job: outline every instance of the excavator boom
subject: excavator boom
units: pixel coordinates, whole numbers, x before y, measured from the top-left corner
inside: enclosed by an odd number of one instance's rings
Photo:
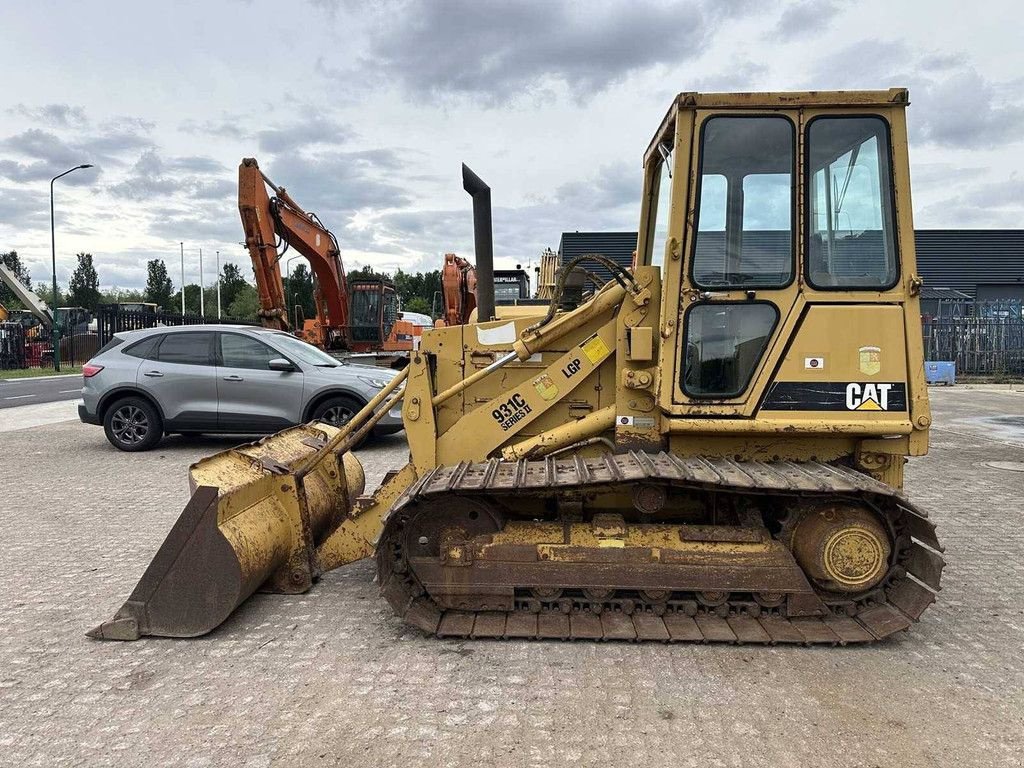
[[[306,212],[280,187],[263,174],[254,158],[245,158],[239,166],[239,209],[245,235],[245,242],[250,254],[256,278],[260,303],[260,316],[266,326],[290,331],[277,245],[278,239],[307,258],[317,281],[318,301],[318,323],[325,336],[342,336],[349,325],[348,288],[337,242],[333,234],[312,214]],[[274,195],[268,194],[268,186]]]

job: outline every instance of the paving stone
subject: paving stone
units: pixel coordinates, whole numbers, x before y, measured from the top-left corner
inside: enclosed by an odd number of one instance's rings
[[[107,446],[100,429],[69,422],[4,433],[0,477],[0,766],[206,765],[515,766],[884,766],[1019,766],[1024,757],[1024,475],[990,468],[986,461],[1024,461],[1024,438],[991,428],[1005,414],[1024,415],[1024,394],[932,389],[936,424],[930,455],[909,464],[907,491],[929,511],[947,550],[942,592],[920,621],[895,639],[867,647],[754,646],[431,639],[399,621],[379,597],[370,560],[330,572],[304,596],[257,595],[216,631],[203,639],[104,643],[87,640],[83,632],[113,614],[133,587],[187,499],[187,464],[237,441],[217,438],[170,438],[151,454],[123,454]],[[400,434],[360,450],[370,488],[408,455]]]

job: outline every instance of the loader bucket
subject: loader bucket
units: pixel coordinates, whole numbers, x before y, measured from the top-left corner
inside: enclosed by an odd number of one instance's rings
[[[126,603],[113,618],[86,633],[96,639],[133,640],[142,636],[191,637],[205,634],[219,625],[256,590],[296,593],[307,591],[318,576],[314,548],[347,518],[354,499],[364,491],[363,469],[353,454],[322,450],[338,431],[324,424],[295,427],[254,443],[228,450],[197,462],[190,470],[191,498]],[[317,454],[321,454],[313,464],[294,471]]]

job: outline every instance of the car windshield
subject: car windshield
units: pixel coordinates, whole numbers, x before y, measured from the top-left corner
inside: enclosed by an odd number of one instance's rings
[[[265,334],[280,350],[294,359],[307,364],[325,367],[339,367],[340,362],[316,347],[288,334],[275,332]]]

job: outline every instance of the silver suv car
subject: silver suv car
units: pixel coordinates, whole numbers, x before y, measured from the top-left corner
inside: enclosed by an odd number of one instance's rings
[[[84,367],[83,403],[79,407],[79,417],[84,423],[102,425],[111,444],[126,452],[152,449],[165,434],[231,433],[236,434],[265,434],[314,419],[337,425],[345,423],[397,374],[394,370],[342,362],[285,332],[246,326],[220,325],[190,325],[117,333]],[[398,406],[380,420],[373,434],[391,434],[403,429]]]

